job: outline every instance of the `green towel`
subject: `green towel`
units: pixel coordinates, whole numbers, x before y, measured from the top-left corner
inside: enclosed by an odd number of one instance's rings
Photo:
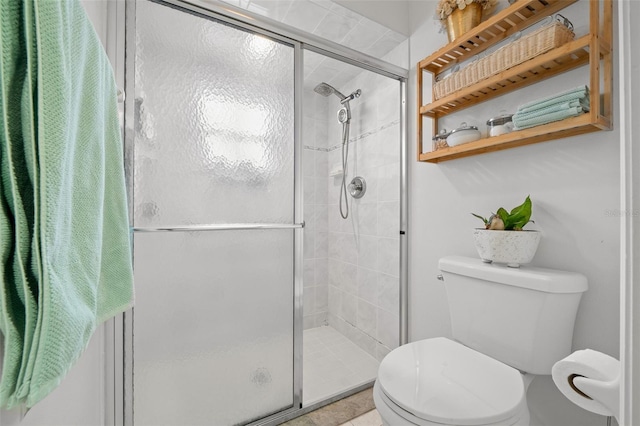
[[[571,117],[579,116],[584,112],[581,106],[576,106],[538,116],[527,119],[514,120],[514,130],[520,130],[561,120]]]
[[[32,346],[37,320],[37,287],[40,276],[39,259],[39,242],[35,235],[37,227],[37,168],[35,160],[36,151],[34,133],[34,118],[31,100],[34,94],[36,73],[31,65],[32,53],[30,42],[24,35],[29,17],[29,9],[20,2],[4,2],[0,3],[0,44],[2,48],[0,59],[0,160],[2,164],[2,181],[0,185],[0,251],[2,283],[0,290],[1,304],[0,327],[5,339],[5,350],[0,388],[0,401],[7,407],[15,405],[18,386],[27,371],[27,362]]]
[[[585,84],[558,94],[540,99],[521,105],[512,118],[515,130],[520,130],[568,118],[577,116],[590,109],[589,90]]]
[[[588,111],[589,108],[583,105],[580,100],[573,100],[575,101],[565,102],[550,105],[544,108],[539,109],[523,114],[519,112],[515,114],[512,118],[515,127],[517,128],[521,123],[530,121],[539,117],[549,115],[554,113],[558,113],[580,107],[584,111]]]
[[[563,102],[555,104],[552,104],[544,108],[537,109],[527,113],[519,113],[513,114],[517,121],[520,120],[525,120],[538,117],[544,115],[569,109],[571,108],[580,107],[584,110],[588,111],[589,109],[588,105],[586,105],[580,100],[575,100],[568,102]]]
[[[30,0],[18,2],[0,1],[1,12],[2,62],[0,66],[2,109],[0,133],[2,140],[2,171],[0,221],[2,282],[0,326],[5,338],[5,357],[0,385],[0,406],[24,403],[30,408],[56,387],[83,351],[96,327],[105,320],[131,306],[133,295],[130,239],[125,192],[122,148],[116,102],[116,89],[111,68],[98,38],[78,1],[49,1]]]
[[[547,107],[550,105],[580,99],[589,98],[589,90],[586,85],[582,85],[559,94],[540,99],[523,104],[518,109],[516,114],[519,113],[524,114],[539,109]]]

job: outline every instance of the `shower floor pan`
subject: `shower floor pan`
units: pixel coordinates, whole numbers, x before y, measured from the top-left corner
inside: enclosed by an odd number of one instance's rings
[[[308,329],[303,331],[303,406],[308,406],[374,380],[378,371],[379,362],[339,332],[328,325],[316,328]]]

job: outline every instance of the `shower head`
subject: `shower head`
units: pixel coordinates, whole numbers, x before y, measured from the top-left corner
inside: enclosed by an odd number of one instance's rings
[[[323,96],[327,97],[333,94],[340,98],[341,101],[346,99],[347,97],[330,85],[324,82],[318,84],[314,89],[315,92]]]

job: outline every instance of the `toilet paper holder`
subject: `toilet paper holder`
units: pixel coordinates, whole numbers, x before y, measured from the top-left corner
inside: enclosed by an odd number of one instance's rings
[[[574,383],[574,379],[578,377],[585,377],[585,376],[578,374],[571,374],[567,379],[570,386],[575,392],[581,396],[590,400],[594,400],[590,396],[581,391]],[[607,416],[607,426],[611,426],[613,416]]]
[[[605,416],[618,418],[620,411],[620,361],[610,356],[590,349],[583,349],[575,352],[555,363],[552,369],[552,378],[559,390],[573,403],[588,411]],[[612,419],[608,418],[608,425]]]
[[[594,400],[590,396],[581,391],[574,383],[574,379],[577,377],[585,377],[585,376],[578,374],[572,374],[568,376],[567,380],[569,384],[569,385],[575,392],[581,396],[590,400]]]

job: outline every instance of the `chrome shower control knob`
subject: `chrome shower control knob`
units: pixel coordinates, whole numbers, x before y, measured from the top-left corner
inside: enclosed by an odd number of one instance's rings
[[[366,191],[366,181],[361,177],[358,176],[353,178],[348,187],[349,192],[352,197],[358,199],[363,197]]]

